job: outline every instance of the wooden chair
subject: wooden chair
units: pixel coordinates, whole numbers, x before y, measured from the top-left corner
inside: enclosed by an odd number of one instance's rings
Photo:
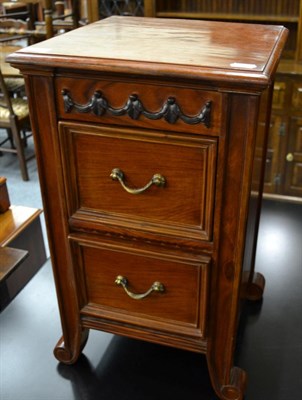
[[[35,155],[33,154],[26,158],[25,153],[25,148],[27,145],[27,140],[29,136],[31,136],[28,105],[26,100],[20,97],[15,98],[11,97],[6,87],[4,78],[0,69],[0,128],[6,131],[6,135],[0,142],[0,155],[5,152],[17,154],[20,165],[21,173],[23,180],[25,181],[29,180],[27,166],[26,162],[33,158]]]
[[[28,22],[23,20],[19,19],[12,18],[1,14],[0,19],[0,42],[9,42],[19,40],[24,40],[26,45],[30,44],[30,39],[33,32],[29,28]]]
[[[25,40],[24,45],[29,45],[28,41],[31,36],[30,32],[28,29],[28,25],[26,21],[13,19],[14,18],[3,18],[0,15],[0,43],[5,43],[0,46],[6,46],[9,41],[8,46],[12,45],[12,49],[15,43],[9,43],[19,39]],[[11,97],[12,96],[16,96],[21,97],[25,95],[25,85],[23,77],[17,77],[14,76],[10,77],[4,77],[6,87]]]
[[[25,85],[24,78],[22,77],[4,77],[5,85],[10,96],[13,97],[25,97]]]
[[[43,6],[44,21],[36,22],[35,26],[40,33],[44,32],[47,39],[52,37],[56,35],[76,28],[79,26],[80,14],[80,4],[79,0],[55,1],[49,0],[45,0],[42,2]]]
[[[23,5],[24,9],[23,11],[14,12],[14,8],[10,8],[7,10],[0,10],[0,42],[3,42],[15,40],[22,41],[24,45],[33,44],[37,42],[45,39],[45,34],[39,32],[39,30],[36,30],[35,23],[39,19],[40,11],[40,3],[44,0],[32,0],[25,3],[8,3],[15,7],[18,4]]]
[[[40,5],[41,0],[27,0],[24,2],[14,2],[16,1],[3,2],[0,0],[0,18],[7,18],[21,20],[26,21],[29,29],[32,30],[34,29],[34,24],[38,17],[39,3]]]
[[[0,13],[2,14],[8,18],[21,19],[26,20],[29,16],[29,9],[26,4],[20,2],[10,1],[4,1],[6,2],[1,1],[0,6]]]

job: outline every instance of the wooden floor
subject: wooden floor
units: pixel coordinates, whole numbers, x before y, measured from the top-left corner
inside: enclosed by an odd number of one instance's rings
[[[99,332],[91,332],[88,342],[78,363],[72,367],[58,364],[51,353],[60,335],[60,324],[49,261],[37,274],[10,305],[0,315],[1,364],[0,385],[0,400],[173,400],[216,400],[211,387],[204,356],[175,349],[119,337]],[[248,385],[246,400],[299,400],[302,392],[302,205],[265,201],[262,214],[256,270],[265,275],[267,281],[263,303],[248,304],[241,320],[235,364],[248,371]]]

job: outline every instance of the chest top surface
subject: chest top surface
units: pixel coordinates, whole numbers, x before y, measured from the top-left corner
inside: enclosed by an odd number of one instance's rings
[[[9,62],[16,63],[24,63],[33,65],[91,69],[104,71],[114,68],[116,72],[123,72],[135,70],[138,74],[146,73],[155,75],[179,73],[183,75],[208,76],[215,77],[224,75],[228,79],[240,79],[244,77],[251,80],[267,80],[274,71],[287,35],[287,30],[281,26],[274,26],[208,21],[184,20],[148,18],[124,17],[115,16],[83,27],[23,49],[7,58]]]

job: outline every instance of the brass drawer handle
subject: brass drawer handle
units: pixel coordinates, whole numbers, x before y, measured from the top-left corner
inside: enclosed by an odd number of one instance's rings
[[[151,294],[153,291],[156,292],[162,293],[166,290],[165,289],[164,285],[162,283],[155,281],[152,285],[145,293],[139,294],[132,293],[128,288],[128,279],[120,275],[118,275],[115,280],[115,282],[118,286],[122,286],[125,291],[129,297],[133,298],[131,299],[139,300],[144,298]]]
[[[154,174],[150,181],[143,187],[141,188],[133,189],[128,187],[124,182],[124,175],[123,171],[118,168],[114,168],[111,172],[110,177],[114,180],[118,180],[122,186],[128,193],[133,194],[139,194],[144,192],[145,191],[154,184],[155,185],[159,187],[163,187],[165,185],[166,181],[164,177],[160,174]]]

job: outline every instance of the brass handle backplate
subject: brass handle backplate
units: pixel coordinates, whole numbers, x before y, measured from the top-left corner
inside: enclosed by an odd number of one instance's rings
[[[125,291],[129,297],[133,298],[131,299],[139,300],[144,298],[151,294],[153,292],[157,292],[162,293],[166,290],[163,284],[159,282],[154,282],[150,288],[144,293],[138,294],[131,292],[128,288],[128,279],[120,275],[118,275],[115,280],[115,282],[118,286],[122,286]]]
[[[118,180],[122,186],[128,193],[133,194],[139,194],[144,192],[154,184],[155,185],[159,187],[163,187],[165,185],[166,181],[164,177],[160,174],[154,174],[150,181],[143,187],[141,188],[134,189],[127,186],[124,181],[124,175],[123,171],[118,168],[114,168],[111,172],[110,177],[114,180]]]

